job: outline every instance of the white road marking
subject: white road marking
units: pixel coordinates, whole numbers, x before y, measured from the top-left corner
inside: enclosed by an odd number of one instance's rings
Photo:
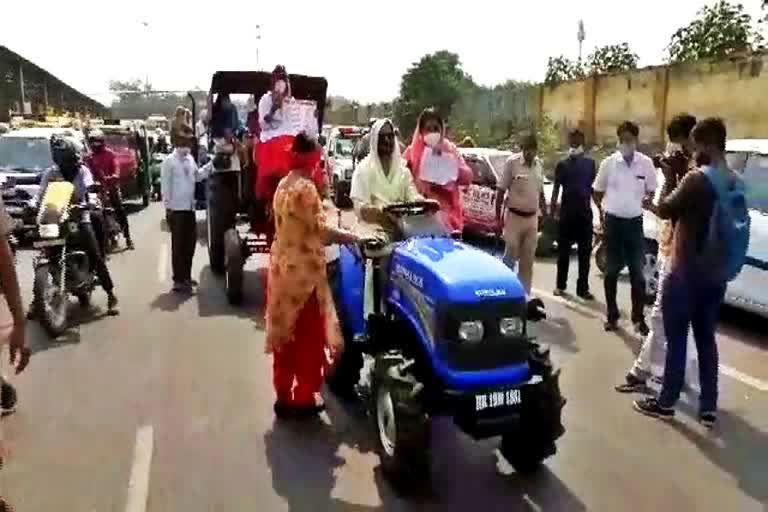
[[[149,490],[149,485],[152,454],[153,452],[153,427],[150,425],[144,425],[137,431],[136,442],[130,478],[128,488],[126,508],[126,512],[146,512]]]
[[[593,310],[579,303],[579,302],[562,297],[558,297],[551,293],[535,288],[531,291],[538,296],[550,300],[590,318],[600,318],[600,315]],[[749,375],[729,366],[720,364],[720,373],[738,381],[743,384],[764,392],[768,392],[768,382]]]
[[[160,250],[158,264],[158,281],[163,284],[167,278],[169,251],[168,242],[163,242],[160,247]]]

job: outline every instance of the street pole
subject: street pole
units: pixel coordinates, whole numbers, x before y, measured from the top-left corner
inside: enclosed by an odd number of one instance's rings
[[[259,56],[261,40],[261,25],[259,24],[260,25],[256,25],[256,39],[257,43],[256,50],[256,69],[259,70]]]
[[[146,43],[148,47],[149,51],[147,53],[147,57],[148,59],[152,49],[150,42],[150,26],[148,21],[141,21],[141,23],[146,30]],[[150,88],[149,79],[149,67],[145,71],[145,92],[149,92],[149,86]]]
[[[585,39],[585,29],[584,25],[583,20],[579,20],[578,24],[578,28],[577,37],[579,46],[578,59],[580,65],[582,58],[582,50],[583,42]]]

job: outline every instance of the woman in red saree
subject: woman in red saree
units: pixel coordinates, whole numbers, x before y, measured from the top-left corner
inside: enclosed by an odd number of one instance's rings
[[[266,351],[273,354],[273,383],[276,393],[275,412],[278,417],[317,415],[324,407],[318,400],[326,359],[326,347],[334,359],[342,347],[342,338],[327,277],[324,247],[330,243],[350,244],[358,242],[358,237],[352,233],[327,225],[317,188],[310,178],[316,167],[317,144],[304,134],[298,134],[292,146],[293,162],[292,169],[277,187],[274,198],[274,213],[276,234],[270,255],[266,316]]]
[[[445,137],[445,124],[441,116],[434,109],[426,109],[421,113],[411,144],[406,150],[403,156],[412,172],[418,190],[425,198],[437,200],[441,206],[441,212],[448,230],[462,232],[464,225],[463,209],[460,189],[471,184],[472,178],[472,171],[454,144]],[[443,158],[453,162],[456,170],[456,176],[439,183],[423,175],[423,168],[427,158],[432,156]]]

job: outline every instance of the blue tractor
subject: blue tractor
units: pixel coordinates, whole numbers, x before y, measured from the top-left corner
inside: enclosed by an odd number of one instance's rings
[[[393,483],[410,485],[430,477],[430,418],[437,415],[451,416],[458,427],[477,440],[501,435],[501,453],[518,472],[525,474],[540,468],[542,461],[556,452],[555,442],[564,432],[560,415],[565,402],[559,390],[559,370],[554,369],[547,350],[543,350],[528,333],[525,293],[515,273],[493,256],[453,238],[441,227],[432,202],[389,205],[384,211],[392,221],[397,242],[386,244],[380,240],[368,240],[358,248],[342,247],[338,268],[336,298],[347,349],[329,385],[355,380],[359,395],[366,400],[376,433],[378,451],[384,473]],[[365,266],[373,273],[373,313],[364,318]],[[373,364],[363,365],[364,357],[373,358]]]

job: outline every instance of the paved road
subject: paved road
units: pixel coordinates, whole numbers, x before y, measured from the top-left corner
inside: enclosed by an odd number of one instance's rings
[[[329,399],[329,411],[321,425],[276,425],[273,418],[270,361],[264,354],[256,258],[248,262],[248,302],[241,310],[228,307],[219,281],[210,274],[203,239],[194,266],[201,286],[198,294],[183,301],[171,295],[168,235],[160,231],[161,208],[155,205],[131,217],[138,251],[114,256],[110,264],[122,302],[122,316],[102,319],[99,312],[82,315],[82,323],[59,343],[50,345],[34,324],[29,330],[37,351],[28,372],[16,379],[22,397],[19,413],[3,421],[4,434],[14,452],[0,475],[1,491],[20,512],[74,512],[141,511],[126,505],[130,494],[140,495],[146,481],[149,512],[448,510],[474,509],[539,511],[694,510],[765,511],[768,501],[768,391],[758,389],[768,378],[765,323],[735,315],[721,339],[723,365],[738,372],[722,378],[722,415],[717,431],[708,435],[689,417],[697,402],[686,397],[676,422],[665,424],[634,414],[629,399],[614,392],[639,343],[634,337],[603,333],[598,312],[545,298],[552,318],[537,329],[564,368],[562,387],[569,401],[564,412],[567,432],[543,474],[528,481],[497,467],[493,442],[475,443],[457,432],[448,420],[436,422],[434,481],[429,497],[418,501],[400,500],[382,480],[365,418]],[[551,262],[539,262],[534,280],[538,289],[550,290],[555,279]],[[19,257],[28,297],[30,253]],[[104,306],[103,294],[97,292],[94,303]],[[602,297],[596,276],[595,293]]]

